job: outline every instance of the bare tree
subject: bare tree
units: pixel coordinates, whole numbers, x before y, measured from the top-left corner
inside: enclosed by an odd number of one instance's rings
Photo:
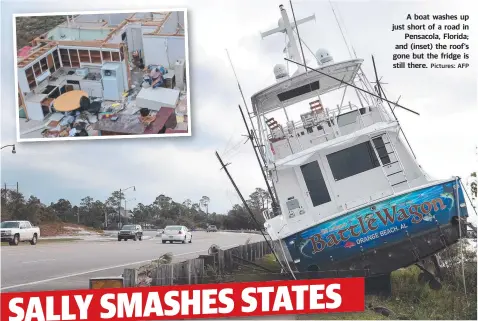
[[[210,202],[210,198],[207,196],[203,196],[200,201],[200,205],[206,209],[206,217],[208,214],[208,206]]]

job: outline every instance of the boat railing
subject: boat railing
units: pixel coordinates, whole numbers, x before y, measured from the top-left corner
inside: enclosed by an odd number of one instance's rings
[[[272,143],[285,139],[297,137],[297,131],[307,130],[312,127],[321,125],[325,123],[330,123],[335,127],[335,131],[326,133],[312,138],[312,140],[316,140],[327,135],[327,139],[331,138],[328,136],[334,136],[334,138],[340,136],[340,129],[337,123],[338,118],[345,111],[358,111],[358,118],[359,129],[366,127],[362,117],[366,110],[370,110],[373,108],[377,108],[377,106],[367,105],[358,106],[349,102],[349,103],[341,106],[337,104],[337,107],[332,109],[328,109],[326,114],[320,118],[315,117],[309,118],[303,117],[303,120],[294,121],[290,121],[283,125],[280,124],[273,129],[270,130],[267,139]],[[380,119],[384,121],[384,117],[380,109]],[[307,114],[302,114],[302,116],[306,115]]]

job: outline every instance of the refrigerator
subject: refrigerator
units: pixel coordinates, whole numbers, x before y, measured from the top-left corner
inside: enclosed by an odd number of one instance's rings
[[[103,65],[101,69],[102,80],[103,86],[103,99],[116,101],[122,99],[122,94],[125,90],[124,81],[123,69],[121,63],[112,63],[108,62]]]

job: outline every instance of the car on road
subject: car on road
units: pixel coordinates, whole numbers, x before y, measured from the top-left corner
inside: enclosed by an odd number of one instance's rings
[[[163,233],[161,237],[162,239],[162,243],[163,243],[170,242],[168,243],[179,242],[185,243],[187,242],[192,243],[192,234],[188,229],[187,227],[180,225],[172,225],[170,226],[166,226]]]
[[[36,245],[38,240],[40,236],[40,231],[39,227],[35,227],[28,221],[5,221],[1,223],[0,228],[1,242],[8,242],[10,245],[15,246],[19,244],[19,242],[30,242],[31,245]]]
[[[210,225],[208,226],[206,231],[209,232],[217,232],[218,230],[216,226],[214,225]]]
[[[133,239],[135,241],[139,240],[141,241],[143,237],[143,231],[141,226],[139,225],[124,225],[118,233],[118,241],[124,240],[125,242],[129,239]]]

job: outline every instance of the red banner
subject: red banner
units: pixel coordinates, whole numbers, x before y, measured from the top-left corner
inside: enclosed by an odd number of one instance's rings
[[[295,314],[309,314],[364,311],[364,278],[344,278],[342,279],[330,279],[237,283],[130,288],[85,290],[7,293],[1,294],[1,321],[40,321],[113,320],[163,320],[238,317]]]

